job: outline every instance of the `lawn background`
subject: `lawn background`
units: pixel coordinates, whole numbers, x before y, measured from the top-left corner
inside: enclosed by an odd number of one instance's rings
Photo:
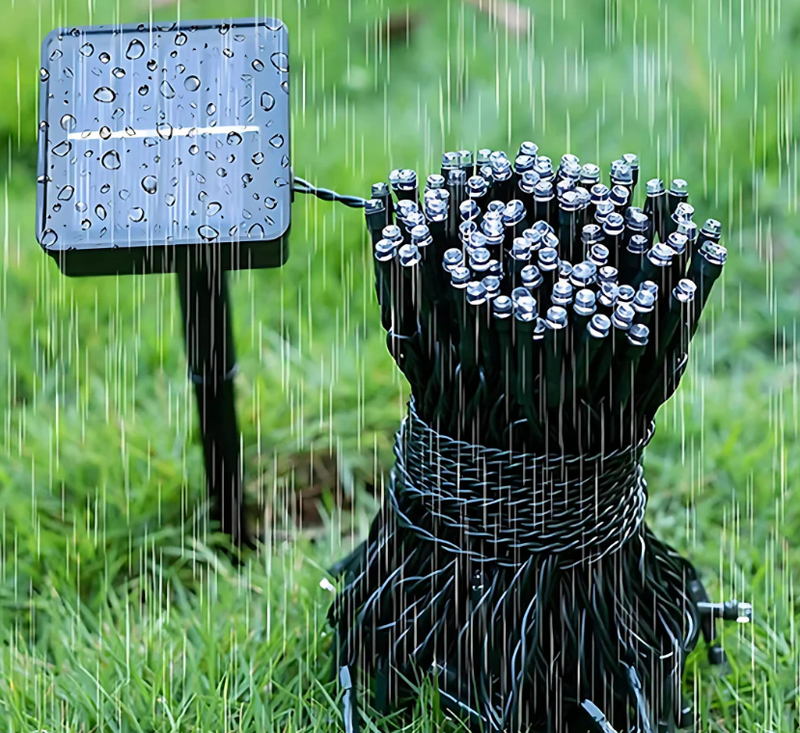
[[[231,275],[241,376],[237,380],[248,494],[267,527],[267,544],[240,568],[230,566],[205,520],[202,463],[191,394],[186,383],[177,297],[171,277],[64,279],[34,239],[39,43],[54,26],[269,15],[282,18],[289,28],[292,60],[293,162],[297,174],[330,188],[363,195],[394,166],[434,171],[442,149],[488,147],[512,150],[527,138],[556,160],[566,150],[604,166],[628,150],[641,154],[644,177],[688,178],[699,222],[711,215],[725,222],[729,261],[693,347],[691,367],[676,397],[660,412],[658,433],[646,454],[651,526],[694,559],[715,598],[737,597],[754,603],[756,623],[724,631],[732,672],[722,677],[699,650],[690,663],[687,687],[702,715],[697,730],[780,733],[800,730],[800,654],[795,586],[800,576],[800,513],[795,492],[800,472],[797,315],[800,310],[797,117],[800,4],[777,1],[554,0],[520,2],[534,20],[530,32],[516,33],[496,19],[495,4],[449,0],[325,0],[160,2],[0,0],[0,166],[2,170],[0,312],[0,728],[4,731],[313,731],[339,728],[324,616],[332,596],[318,585],[326,566],[364,532],[380,495],[406,393],[384,345],[373,291],[370,256],[359,213],[312,199],[294,204],[289,263],[280,270]],[[432,730],[440,721],[424,698],[413,721],[368,719],[368,730]],[[318,495],[316,520],[309,501],[300,530],[292,522],[288,496],[299,490]],[[355,512],[338,510],[340,496],[355,497]]]

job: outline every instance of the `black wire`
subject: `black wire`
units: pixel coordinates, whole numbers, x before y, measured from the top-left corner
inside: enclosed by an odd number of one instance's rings
[[[313,195],[323,200],[328,201],[338,202],[353,208],[364,208],[366,203],[366,199],[359,197],[340,194],[329,189],[319,188],[302,178],[295,176],[294,180],[295,184],[293,190],[297,193]]]

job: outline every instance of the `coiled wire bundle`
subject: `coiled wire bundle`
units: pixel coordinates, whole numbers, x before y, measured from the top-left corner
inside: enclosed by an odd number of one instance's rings
[[[600,168],[565,154],[557,171],[533,143],[523,143],[513,163],[500,151],[445,153],[441,173],[429,176],[421,199],[414,171],[392,171],[389,184],[376,184],[364,209],[375,252],[376,286],[388,347],[412,387],[408,414],[398,433],[388,495],[365,543],[335,568],[346,584],[328,614],[337,631],[339,668],[346,688],[353,672],[375,678],[376,704],[383,709],[409,698],[424,675],[434,674],[442,703],[480,729],[493,730],[669,732],[690,721],[680,690],[685,661],[703,631],[715,662],[723,656],[714,639],[714,618],[749,619],[749,605],[710,603],[690,563],[654,537],[644,523],[647,490],[640,461],[653,432],[655,411],[674,392],[686,367],[688,346],[702,308],[726,258],[718,222],[709,219],[700,231],[693,222],[685,181],[675,180],[669,192],[657,178],[648,182],[644,209],[631,206],[638,177],[638,158],[630,154],[612,164],[610,188],[600,182]]]

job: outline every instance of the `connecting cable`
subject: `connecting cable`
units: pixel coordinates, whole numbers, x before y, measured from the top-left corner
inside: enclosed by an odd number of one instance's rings
[[[353,208],[364,208],[367,200],[357,196],[343,195],[328,189],[317,187],[304,179],[294,176],[294,182],[293,191],[297,193],[313,195],[323,200],[328,201],[338,202]]]

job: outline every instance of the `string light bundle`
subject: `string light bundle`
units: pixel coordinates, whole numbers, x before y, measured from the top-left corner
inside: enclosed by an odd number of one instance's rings
[[[338,565],[345,583],[329,614],[337,633],[340,676],[350,707],[354,677],[373,678],[376,706],[384,709],[410,699],[424,675],[434,675],[442,704],[480,729],[668,733],[692,721],[680,688],[686,658],[703,633],[715,663],[725,656],[715,639],[715,618],[750,619],[750,606],[736,602],[711,604],[691,564],[653,535],[644,522],[647,491],[642,469],[642,453],[653,434],[655,412],[677,389],[701,312],[726,260],[719,221],[695,225],[686,181],[648,180],[643,208],[634,206],[640,161],[632,154],[613,162],[607,186],[598,167],[564,154],[557,169],[527,141],[512,161],[501,151],[445,153],[440,173],[427,177],[423,192],[414,170],[393,170],[388,183],[376,183],[364,208],[374,250],[376,288],[389,350],[410,383],[412,397],[395,445],[396,462],[383,506],[364,545]]]

